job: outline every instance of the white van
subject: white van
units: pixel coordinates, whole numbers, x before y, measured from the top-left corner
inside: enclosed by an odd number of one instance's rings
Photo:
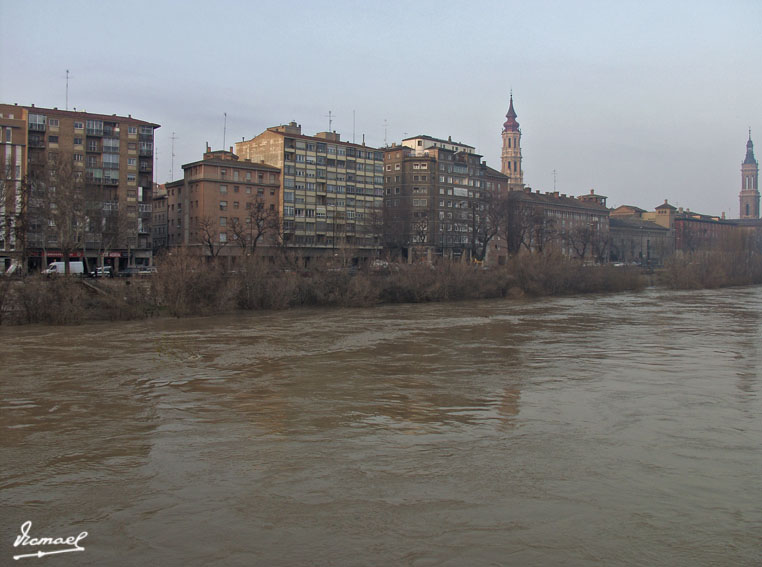
[[[41,273],[49,275],[57,274],[65,275],[65,262],[61,261],[51,262],[46,270]],[[81,261],[69,261],[70,275],[80,275],[84,274],[84,263]]]

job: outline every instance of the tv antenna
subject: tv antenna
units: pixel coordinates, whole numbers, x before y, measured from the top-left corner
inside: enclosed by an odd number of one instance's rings
[[[66,81],[66,85],[65,108],[68,112],[68,105],[69,83],[70,73],[69,69],[66,69],[65,74]]]
[[[175,154],[174,149],[175,141],[177,138],[174,131],[172,132],[171,141],[171,160],[170,177],[170,181],[174,181],[174,171],[173,173],[174,165],[174,160]]]
[[[328,131],[331,132],[332,132],[332,123],[333,117],[332,112],[333,111],[329,110],[327,115],[323,115],[326,117],[327,117],[329,122],[329,126]]]

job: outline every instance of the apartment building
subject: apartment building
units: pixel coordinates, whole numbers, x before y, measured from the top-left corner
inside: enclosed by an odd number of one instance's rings
[[[464,259],[481,256],[479,241],[484,237],[491,198],[504,194],[508,187],[508,177],[486,165],[472,146],[426,135],[420,135],[403,140],[400,146],[394,144],[384,150],[384,230],[385,243],[392,253],[412,262],[424,259],[431,261],[436,257]]]
[[[270,128],[253,138],[235,144],[235,152],[243,159],[272,166],[281,170],[278,210],[282,223],[282,238],[284,246],[294,251],[306,260],[316,257],[331,257],[347,261],[360,261],[377,256],[381,245],[384,151],[360,144],[342,141],[336,132],[322,132],[312,136],[303,135],[300,124],[291,123]]]
[[[167,227],[168,223],[167,212],[167,189],[165,184],[154,184],[152,204],[152,218],[151,227],[152,247],[154,256],[167,247]]]
[[[23,185],[27,172],[27,145],[28,141],[27,114],[26,109],[11,105],[0,105],[0,175],[0,245],[0,272],[6,271],[12,264],[21,262],[23,253],[23,235],[19,240],[19,231],[22,221],[20,217],[23,211]]]
[[[26,147],[26,170],[21,169],[25,191],[18,204],[22,217],[16,230],[16,245],[32,270],[42,268],[47,260],[65,256],[83,258],[92,264],[103,261],[119,270],[134,265],[150,265],[152,257],[150,227],[153,178],[154,131],[159,125],[130,117],[29,106],[0,105],[3,120],[24,121]],[[23,154],[17,147],[15,156]]]
[[[242,159],[231,150],[211,150],[208,145],[201,160],[183,165],[183,179],[167,183],[165,209],[166,241],[167,247],[186,246],[195,248],[208,257],[223,257],[232,267],[240,257],[280,243],[280,218],[278,212],[280,202],[281,176],[279,168]]]

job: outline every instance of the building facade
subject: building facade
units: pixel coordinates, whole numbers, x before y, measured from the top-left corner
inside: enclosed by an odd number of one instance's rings
[[[760,218],[759,167],[753,151],[753,143],[751,139],[751,132],[749,132],[746,155],[741,167],[741,191],[739,196],[740,204],[740,219],[756,219]]]
[[[194,248],[205,256],[229,258],[228,262],[233,266],[239,258],[279,243],[280,229],[278,210],[280,199],[280,170],[276,167],[241,159],[232,151],[213,151],[207,146],[202,160],[182,165],[184,178],[166,184],[166,244],[168,248],[183,246]]]
[[[652,267],[662,265],[665,259],[674,254],[674,232],[669,228],[670,224],[669,219],[663,224],[659,224],[653,221],[644,219],[643,215],[646,211],[638,207],[630,205],[623,205],[611,211],[609,221],[611,242],[610,247],[610,261]]]
[[[495,234],[490,234],[496,198],[507,193],[508,177],[487,166],[471,145],[422,135],[403,140],[401,145],[386,148],[384,154],[384,237],[386,248],[410,262],[425,259],[430,262],[436,257],[455,259],[474,259],[483,260],[486,252],[493,249],[484,247]]]
[[[117,270],[136,265],[149,265],[153,256],[150,231],[153,179],[154,131],[159,125],[129,117],[45,108],[2,105],[3,116],[23,121],[26,132],[26,170],[22,169],[23,195],[17,199],[16,249],[31,269],[42,269],[48,260],[68,257],[85,259],[89,266],[104,262]]]
[[[23,201],[24,193],[23,189],[27,173],[27,143],[28,138],[27,111],[21,107],[10,105],[0,105],[0,170],[2,177],[0,177],[0,273],[6,271],[14,264],[18,264],[22,261],[23,249],[23,235],[17,234],[22,225]]]
[[[610,243],[609,224],[609,210],[606,206],[606,197],[592,192],[579,198],[556,192],[539,192],[528,187],[521,191],[512,191],[508,193],[509,211],[506,237],[509,253],[514,254],[525,252],[542,252],[548,250],[557,250],[567,257],[604,262],[608,260]]]
[[[343,262],[363,260],[377,256],[381,247],[384,151],[360,144],[342,141],[336,132],[324,132],[311,136],[303,135],[300,124],[292,123],[271,128],[251,139],[236,143],[235,152],[243,159],[272,166],[281,170],[279,197],[277,208],[281,221],[283,245],[308,262],[311,258],[322,257],[334,258]]]

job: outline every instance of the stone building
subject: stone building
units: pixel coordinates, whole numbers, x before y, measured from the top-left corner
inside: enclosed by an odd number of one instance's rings
[[[495,199],[507,192],[508,177],[487,166],[472,146],[426,135],[420,135],[403,140],[400,146],[394,145],[384,150],[384,242],[391,253],[409,262],[425,259],[430,262],[436,258],[484,260],[487,253],[495,248],[487,246],[491,238],[490,213],[496,204]]]
[[[14,163],[13,171],[21,176],[14,182],[24,188],[21,196],[16,194],[15,212],[16,219],[14,247],[32,269],[41,269],[46,261],[66,256],[86,259],[89,265],[105,261],[117,270],[136,265],[150,265],[152,257],[150,227],[153,178],[154,131],[159,125],[130,117],[35,107],[0,105],[0,114],[16,126],[2,139]],[[9,134],[12,142],[5,142]]]
[[[665,259],[674,253],[674,237],[667,220],[666,226],[650,220],[645,220],[643,216],[647,211],[631,205],[623,205],[611,211],[609,220],[610,232],[610,261],[654,267],[662,265]]]
[[[303,135],[300,124],[292,123],[269,128],[254,138],[236,143],[235,151],[243,159],[272,166],[281,170],[277,209],[282,220],[282,238],[284,246],[300,256],[307,262],[314,257],[326,257],[342,262],[360,261],[378,256],[381,247],[384,153],[378,149],[341,140],[337,132],[322,132],[312,136]]]
[[[280,231],[278,209],[280,198],[280,170],[276,167],[239,158],[233,151],[211,150],[208,146],[201,160],[182,165],[184,178],[166,184],[166,242],[168,247],[185,246],[194,248],[207,257],[225,257],[231,266],[241,257],[278,244]]]
[[[511,254],[538,252],[554,249],[571,258],[603,262],[608,261],[610,240],[609,229],[609,210],[606,206],[606,197],[592,192],[579,198],[556,192],[539,192],[527,187],[523,190],[508,193],[508,214],[506,238],[508,249]]]

